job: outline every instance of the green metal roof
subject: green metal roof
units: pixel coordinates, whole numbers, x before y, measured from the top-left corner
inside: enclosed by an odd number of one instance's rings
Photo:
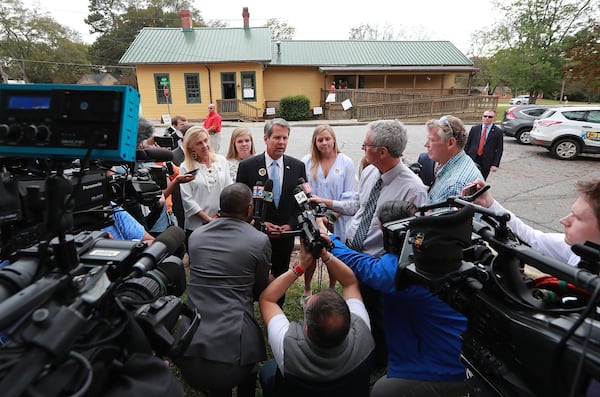
[[[279,51],[277,44],[273,42],[273,57],[270,65],[308,65],[331,66],[443,66],[474,65],[469,59],[449,41],[370,41],[342,40],[330,41],[300,41],[290,40],[281,42]]]
[[[195,28],[185,31],[181,28],[143,28],[118,63],[127,64],[158,64],[191,63],[251,62],[268,62],[271,58],[271,47],[270,32],[267,27],[259,27],[255,28]]]
[[[365,66],[381,68],[403,66],[473,66],[472,62],[449,41],[382,41],[322,40],[305,41],[301,40],[288,40],[277,43],[271,40],[268,27],[255,27],[253,28],[196,28],[186,31],[180,28],[143,28],[119,61],[123,64],[167,64],[190,63],[255,62],[260,62],[271,65],[290,66],[350,67]]]

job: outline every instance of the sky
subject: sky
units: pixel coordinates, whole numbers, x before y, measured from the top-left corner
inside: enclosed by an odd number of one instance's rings
[[[486,27],[494,22],[494,13],[492,9],[492,0],[423,0],[419,1],[401,0],[371,0],[367,2],[355,0],[340,1],[306,0],[301,1],[237,0],[219,0],[207,2],[195,0],[194,4],[205,21],[218,20],[226,21],[230,27],[243,27],[242,13],[243,7],[248,7],[250,15],[250,27],[263,26],[269,18],[279,18],[296,28],[294,40],[347,40],[351,28],[365,23],[382,29],[387,24],[392,25],[395,32],[409,31],[409,39],[448,40],[468,56],[472,32]],[[22,0],[27,7],[33,6],[51,14],[58,22],[78,31],[85,42],[92,43],[94,39],[83,20],[88,14],[88,0]]]

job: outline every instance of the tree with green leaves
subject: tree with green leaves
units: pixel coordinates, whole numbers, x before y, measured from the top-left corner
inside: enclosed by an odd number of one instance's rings
[[[41,13],[37,8],[27,9],[20,0],[4,0],[0,5],[0,57],[3,79],[12,79],[35,83],[74,83],[82,73],[89,73],[87,54],[87,47],[82,41],[79,34],[68,28],[62,26],[46,13]]]
[[[564,44],[566,61],[562,71],[564,78],[568,81],[572,91],[576,90],[580,90],[589,103],[600,94],[600,23],[594,23],[588,28],[583,29],[572,36],[566,39]]]
[[[133,41],[140,30],[145,27],[181,27],[180,10],[187,9],[191,11],[194,26],[206,26],[199,11],[190,6],[190,2],[186,0],[152,0],[148,1],[118,0],[90,0],[90,10],[94,2],[99,8],[90,14],[86,20],[92,31],[100,32],[101,34],[90,47],[89,56],[93,63],[104,65],[117,65],[120,58]],[[117,13],[109,8],[113,4],[118,5],[117,9],[122,11]]]
[[[495,2],[498,13],[505,17],[488,32],[497,51],[493,55],[490,66],[494,82],[506,84],[512,88],[516,94],[523,90],[529,93],[533,103],[539,94],[555,92],[562,79],[561,70],[564,64],[562,49],[562,43],[569,36],[580,30],[589,23],[589,19],[598,15],[598,4],[593,0],[530,0],[522,2],[504,1]]]

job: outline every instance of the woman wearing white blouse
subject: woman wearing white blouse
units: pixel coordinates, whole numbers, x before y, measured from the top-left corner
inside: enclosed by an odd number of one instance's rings
[[[219,209],[219,201],[221,190],[233,182],[229,172],[229,165],[225,157],[214,153],[210,145],[210,138],[208,133],[203,127],[195,126],[187,130],[182,146],[185,157],[180,168],[180,174],[195,173],[194,180],[181,186],[182,201],[186,219],[185,224],[187,237],[198,227],[209,222],[216,216]]]

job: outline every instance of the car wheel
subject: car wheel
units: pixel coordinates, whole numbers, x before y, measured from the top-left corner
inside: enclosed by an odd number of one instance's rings
[[[553,156],[558,159],[563,160],[570,160],[575,158],[579,155],[580,151],[580,147],[579,143],[571,139],[560,139],[552,145],[550,150]]]
[[[525,129],[523,130],[518,131],[515,137],[520,144],[529,144],[531,143],[530,130]]]

